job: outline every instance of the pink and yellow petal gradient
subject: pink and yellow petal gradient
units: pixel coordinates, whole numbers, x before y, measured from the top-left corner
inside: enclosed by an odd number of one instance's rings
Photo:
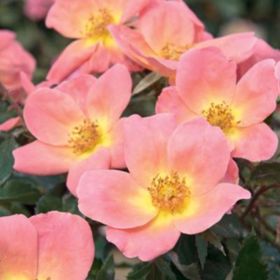
[[[129,172],[113,170],[94,170],[85,172],[80,181],[77,189],[78,203],[80,211],[90,218],[108,226],[106,233],[107,239],[113,243],[128,257],[137,257],[144,261],[148,261],[172,249],[175,245],[181,233],[194,234],[204,231],[219,221],[234,205],[238,200],[250,198],[250,193],[246,190],[235,184],[226,182],[226,173],[231,183],[236,172],[236,166],[231,163],[229,146],[221,130],[210,125],[204,120],[200,118],[180,125],[176,128],[174,117],[169,114],[159,114],[152,117],[142,119],[136,116],[129,117],[124,125],[125,145],[125,158]],[[95,203],[91,203],[94,198]]]
[[[92,234],[90,227],[83,219],[78,216],[66,213],[54,212],[50,212],[46,214],[41,214],[34,216],[29,219],[22,215],[15,215],[0,218],[1,231],[0,234],[1,239],[0,246],[0,278],[7,280],[25,280],[36,279],[40,280],[51,279],[57,280],[62,279],[76,280],[81,279],[86,279],[94,258],[94,246]]]
[[[125,64],[132,71],[141,69],[125,56],[110,33],[109,26],[114,25],[124,24],[138,15],[150,2],[146,0],[134,0],[116,1],[106,0],[102,1],[88,0],[83,1],[77,0],[56,0],[49,12],[46,19],[46,24],[48,28],[53,28],[65,37],[75,39],[62,53],[55,62],[49,72],[47,78],[53,84],[58,83],[76,73],[100,73],[106,71],[112,64],[119,63]]]
[[[252,50],[257,40],[253,33],[244,33],[236,34],[214,39],[206,32],[203,24],[186,5],[183,1],[158,1],[147,7],[141,14],[137,22],[137,28],[133,29],[124,25],[115,25],[110,27],[111,32],[121,48],[126,55],[139,64],[148,69],[159,73],[170,78],[171,83],[174,79],[180,57],[191,49],[198,49],[213,46],[218,47],[228,58],[240,63],[252,55]]]
[[[42,87],[34,91],[27,99],[24,110],[24,117],[27,128],[38,140],[17,149],[13,152],[15,159],[14,169],[20,172],[31,174],[44,175],[60,174],[69,171],[69,177],[67,182],[74,195],[79,176],[86,169],[117,167],[115,168],[125,167],[123,151],[122,122],[121,115],[130,101],[132,84],[130,75],[126,67],[122,65],[116,65],[97,79],[85,74],[64,82],[57,87],[52,89]]]
[[[258,161],[270,159],[277,149],[278,141],[276,134],[267,126],[262,122],[276,109],[276,99],[279,93],[277,82],[275,75],[275,61],[269,59],[261,61],[256,64],[237,82],[237,64],[233,61],[225,57],[219,49],[210,47],[212,48],[193,50],[185,54],[182,58],[179,63],[176,79],[176,86],[164,89],[157,102],[156,109],[157,113],[161,113],[166,112],[175,114],[178,122],[184,122],[199,117],[205,118],[211,125],[219,127],[223,132],[231,147],[233,156],[247,159],[251,161]]]

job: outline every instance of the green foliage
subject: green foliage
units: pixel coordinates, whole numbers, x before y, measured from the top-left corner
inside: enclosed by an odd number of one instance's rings
[[[267,269],[265,265],[262,260],[262,255],[261,248],[259,242],[255,236],[249,236],[244,242],[243,246],[237,258],[236,263],[233,274],[233,280],[244,280],[242,279],[251,280],[267,280],[268,278]]]
[[[16,143],[14,139],[8,135],[4,135],[2,142],[0,138],[0,185],[0,186],[9,178],[12,173],[12,171],[14,160],[12,154],[12,152],[16,145]]]

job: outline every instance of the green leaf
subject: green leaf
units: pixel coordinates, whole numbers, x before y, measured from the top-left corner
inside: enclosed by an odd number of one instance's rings
[[[238,238],[242,237],[243,233],[243,230],[241,225],[237,216],[233,214],[229,215],[225,215],[221,221],[217,224],[211,228],[211,232],[212,231],[216,234],[221,237],[230,238]]]
[[[109,255],[103,264],[101,268],[96,275],[95,280],[114,280],[115,271],[114,270],[114,260],[112,255]]]
[[[225,280],[231,269],[231,265],[228,259],[224,254],[224,253],[215,247],[213,245],[209,244],[208,249],[208,253],[206,261],[202,275],[202,279],[205,280]]]
[[[171,262],[165,259],[161,258],[158,259],[151,263],[145,263],[137,264],[129,274],[127,277],[128,280],[177,280],[177,278],[171,268]]]
[[[262,163],[257,166],[253,171],[251,175],[251,182],[256,185],[265,185],[267,186],[278,183],[280,182],[280,171],[279,173],[280,167],[280,163],[278,162],[275,162],[271,163]]]
[[[244,242],[244,244],[242,248],[236,261],[235,267],[233,273],[233,280],[267,280],[268,278],[266,267],[262,260],[261,248],[259,242],[255,236],[249,236]]]
[[[9,177],[12,174],[14,161],[12,154],[12,152],[16,145],[15,140],[14,142],[13,138],[5,138],[0,144],[0,185],[2,185]]]
[[[197,251],[199,259],[202,269],[204,268],[205,263],[207,255],[208,243],[201,235],[196,235],[195,238],[195,242],[197,249]]]
[[[271,280],[280,279],[280,250],[274,247],[270,244],[265,242],[261,242],[261,246],[263,258],[262,257],[263,261],[267,264],[268,275],[268,279]]]
[[[63,210],[64,212],[68,212],[74,214],[80,214],[79,209],[78,211],[77,199],[70,194],[66,194],[63,198]]]
[[[35,183],[30,180],[22,179],[12,179],[8,181],[4,184],[4,185],[0,190],[0,202],[19,202],[25,204],[30,204],[30,205],[34,204],[38,200],[41,195],[41,194],[37,187]]]
[[[177,253],[179,260],[180,263],[185,265],[189,265],[197,261],[197,256],[196,258],[197,250],[195,244],[195,240],[194,236],[184,235],[186,234],[181,234],[180,238],[175,247],[175,252]]]
[[[48,193],[40,198],[37,203],[35,209],[37,214],[40,213],[45,213],[51,211],[57,210],[58,211],[63,211],[62,199],[59,197]]]

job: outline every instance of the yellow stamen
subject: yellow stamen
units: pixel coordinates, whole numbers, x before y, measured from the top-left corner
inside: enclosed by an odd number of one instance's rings
[[[68,144],[69,144],[75,154],[80,155],[93,151],[97,145],[101,142],[101,136],[99,128],[97,124],[88,120],[84,120],[82,124],[74,127],[69,136]]]
[[[186,46],[177,46],[171,43],[167,43],[161,50],[160,55],[166,59],[173,60],[179,60],[180,56],[189,48]]]
[[[211,125],[220,127],[225,133],[227,133],[234,127],[238,124],[238,121],[236,121],[234,116],[232,110],[229,105],[224,102],[220,103],[211,103],[209,108],[205,110],[201,111],[203,115]]]
[[[106,9],[99,9],[98,12],[90,17],[87,22],[84,29],[83,34],[86,38],[95,39],[105,40],[107,38],[111,36],[107,28],[108,26],[109,25],[114,23],[114,18],[110,12]]]
[[[151,185],[148,189],[150,193],[152,200],[153,205],[162,211],[169,212],[173,214],[182,212],[191,195],[189,188],[187,187],[185,178],[181,178],[176,172],[170,174],[163,177],[159,175],[155,176],[152,181]]]

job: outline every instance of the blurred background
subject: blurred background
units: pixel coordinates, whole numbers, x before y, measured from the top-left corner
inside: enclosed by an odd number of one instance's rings
[[[208,31],[216,36],[236,32],[241,32],[250,30],[254,31],[276,48],[280,48],[280,0],[190,0],[185,1],[207,26]],[[68,43],[67,39],[63,38],[54,31],[46,29],[43,20],[31,20],[25,16],[24,11],[25,0],[0,0],[0,28],[10,29],[16,32],[19,40],[35,57],[38,63],[38,67],[35,76],[35,82],[43,79],[49,66],[54,58]]]

